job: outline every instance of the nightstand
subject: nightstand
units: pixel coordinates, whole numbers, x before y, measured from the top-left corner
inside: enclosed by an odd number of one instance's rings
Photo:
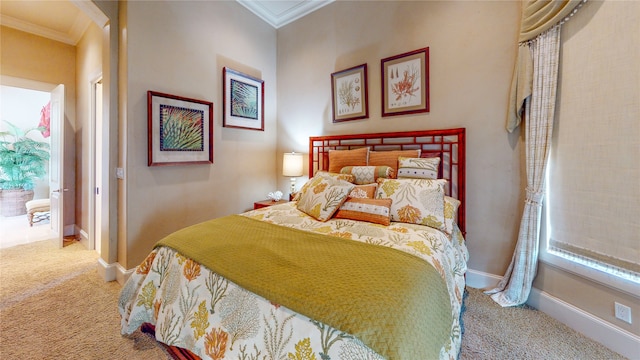
[[[283,200],[275,201],[268,199],[269,200],[264,200],[256,202],[254,202],[254,210],[279,204],[287,203],[288,202],[287,200]]]

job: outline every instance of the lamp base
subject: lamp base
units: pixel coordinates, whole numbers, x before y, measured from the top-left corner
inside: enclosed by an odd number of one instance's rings
[[[295,192],[296,179],[295,178],[291,178],[290,194],[294,194]]]

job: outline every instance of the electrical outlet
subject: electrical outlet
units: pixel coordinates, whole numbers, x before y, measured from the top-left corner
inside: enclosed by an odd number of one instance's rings
[[[615,310],[615,317],[630,324],[632,323],[632,321],[631,308],[625,305],[621,304],[617,302],[614,302]]]

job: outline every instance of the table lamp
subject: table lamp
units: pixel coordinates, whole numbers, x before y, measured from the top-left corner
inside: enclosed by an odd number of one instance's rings
[[[290,193],[293,194],[295,193],[295,187],[296,181],[295,177],[303,176],[303,160],[302,153],[290,152],[292,153],[284,153],[283,162],[283,176],[287,177],[291,177],[291,186]]]

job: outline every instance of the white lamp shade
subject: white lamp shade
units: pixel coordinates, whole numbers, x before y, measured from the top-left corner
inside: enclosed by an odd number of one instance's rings
[[[285,153],[283,160],[283,176],[292,177],[297,177],[303,175],[303,158],[301,153],[297,153],[291,152],[293,153]]]

